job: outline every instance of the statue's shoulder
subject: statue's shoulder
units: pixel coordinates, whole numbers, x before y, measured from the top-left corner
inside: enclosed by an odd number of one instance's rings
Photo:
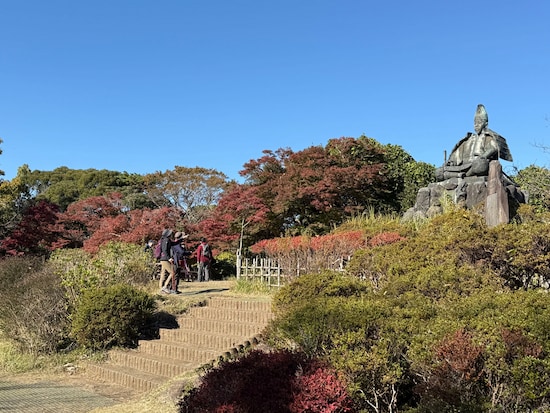
[[[466,142],[472,137],[472,133],[471,132],[467,132],[466,136],[459,140],[454,147],[451,152],[452,153],[458,150],[459,147]]]
[[[512,162],[513,159],[505,138],[499,134],[488,128],[485,127],[484,134],[489,136],[495,140],[497,144],[499,150],[499,154],[500,158]]]

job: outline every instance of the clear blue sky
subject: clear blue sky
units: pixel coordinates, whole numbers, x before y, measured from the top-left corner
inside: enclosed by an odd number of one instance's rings
[[[297,151],[313,145],[325,145],[330,138],[368,136],[382,143],[400,145],[417,160],[440,166],[444,156],[465,133],[473,130],[473,118],[477,104],[483,102],[489,115],[489,127],[506,138],[515,162],[502,161],[505,170],[549,163],[550,156],[536,145],[550,146],[550,0],[495,1],[393,0],[385,1],[347,0],[0,0],[0,136],[3,140],[0,167],[6,180],[15,177],[18,167],[27,163],[32,170],[52,170],[63,165],[75,169],[95,168],[142,174],[173,169],[175,165],[214,168],[237,180],[244,163],[260,157],[264,149],[290,148]]]

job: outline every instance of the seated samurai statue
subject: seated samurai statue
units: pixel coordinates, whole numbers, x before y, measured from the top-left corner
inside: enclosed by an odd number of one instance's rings
[[[468,132],[454,147],[449,157],[442,167],[436,169],[436,181],[442,181],[451,178],[461,178],[473,176],[487,176],[489,169],[489,162],[500,158],[509,161],[513,160],[507,144],[505,138],[488,128],[488,116],[484,106],[479,103],[474,118],[474,127],[475,133]]]

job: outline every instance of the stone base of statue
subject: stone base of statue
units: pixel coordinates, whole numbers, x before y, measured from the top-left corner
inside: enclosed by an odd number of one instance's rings
[[[404,213],[403,219],[408,220],[433,217],[443,212],[443,203],[446,198],[458,205],[467,209],[477,208],[483,211],[488,225],[493,226],[508,222],[518,204],[527,202],[526,196],[502,171],[501,163],[497,160],[489,161],[489,170],[487,176],[461,176],[448,178],[438,182],[432,183],[418,191],[415,205]]]

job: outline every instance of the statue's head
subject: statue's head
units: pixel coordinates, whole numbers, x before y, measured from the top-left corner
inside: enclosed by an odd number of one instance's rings
[[[474,127],[475,133],[479,135],[488,125],[488,116],[485,108],[483,104],[478,104],[474,118]]]

